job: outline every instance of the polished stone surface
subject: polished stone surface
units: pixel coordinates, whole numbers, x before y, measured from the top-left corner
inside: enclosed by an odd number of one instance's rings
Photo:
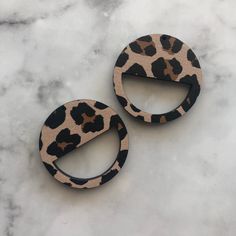
[[[153,235],[169,236],[236,236],[236,126],[235,122],[236,110],[236,68],[235,64],[236,46],[236,0],[189,1],[185,0],[162,1],[152,0],[103,0],[99,1],[93,0],[47,0],[2,0],[0,4],[0,120],[1,133],[0,142],[0,235],[7,236],[49,236],[53,235],[88,236],[120,235],[129,236]],[[67,188],[54,180],[43,167],[38,152],[38,136],[44,120],[56,107],[68,101],[82,98],[88,98],[98,100],[114,108],[121,116],[128,128],[130,145],[128,158],[120,174],[107,184],[99,188],[86,191],[78,191]],[[131,41],[140,36],[152,33],[166,33],[179,38],[191,46],[199,59],[203,71],[204,81],[202,92],[194,107],[183,117],[164,125],[148,125],[137,121],[124,112],[115,97],[112,86],[112,74],[114,63],[121,50]],[[81,177],[96,174],[102,171],[112,162],[118,146],[117,139],[112,133],[108,133],[60,161],[60,165],[70,173]],[[176,99],[181,99],[187,91],[170,86],[141,82],[127,81],[127,90],[138,105],[146,110],[161,111],[176,105]]]

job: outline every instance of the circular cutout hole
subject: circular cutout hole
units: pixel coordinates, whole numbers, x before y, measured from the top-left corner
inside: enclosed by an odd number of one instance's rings
[[[87,143],[60,158],[56,161],[56,165],[64,172],[74,177],[81,178],[89,178],[97,176],[104,172],[112,165],[116,158],[119,150],[119,143],[120,143],[117,131],[115,129],[111,129]]]
[[[183,101],[187,95],[189,90],[189,86],[182,83],[178,83],[171,81],[163,81],[151,78],[147,78],[135,76],[127,75],[123,75],[122,80],[123,78],[123,83],[125,92],[131,103],[141,110],[147,112],[154,114],[162,114],[170,111],[174,109],[180,105]]]

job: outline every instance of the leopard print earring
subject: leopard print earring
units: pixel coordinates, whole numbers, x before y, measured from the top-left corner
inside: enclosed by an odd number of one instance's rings
[[[115,93],[120,103],[129,114],[139,119],[149,123],[165,123],[175,119],[185,114],[194,104],[200,92],[202,78],[202,74],[199,62],[195,54],[185,43],[174,37],[167,35],[154,34],[141,37],[131,43],[123,49],[116,62],[114,70],[113,81]],[[174,82],[189,85],[189,91],[183,102],[175,109],[169,112],[161,114],[151,114],[137,108],[128,98],[125,93],[122,82],[123,75],[129,75]]]
[[[39,150],[42,161],[46,168],[53,177],[62,183],[73,188],[77,188],[81,189],[97,187],[111,180],[120,170],[124,164],[128,153],[128,134],[125,126],[118,114],[105,104],[92,100],[76,100],[65,104],[56,109],[46,120],[41,130],[39,142]],[[176,38],[166,35],[159,35],[155,34],[142,37],[129,44],[121,53],[115,65],[113,78],[115,94],[123,107],[133,116],[150,123],[163,123],[178,118],[187,112],[195,102],[200,92],[202,74],[198,60],[192,50],[185,44]],[[117,129],[120,141],[120,148],[117,157],[111,166],[103,173],[95,177],[89,178],[79,178],[71,176],[60,169],[56,164],[57,159],[95,138],[113,127]],[[190,86],[188,94],[183,102],[175,109],[169,112],[162,114],[151,114],[140,110],[131,103],[125,94],[122,83],[122,79],[125,74],[130,75],[176,82],[186,84]]]
[[[56,109],[47,119],[44,124],[40,133],[39,146],[40,155],[43,163],[51,175],[60,182],[73,188],[83,189],[97,187],[111,180],[120,170],[124,164],[128,153],[128,136],[126,128],[123,122],[117,113],[105,104],[92,100],[76,100],[65,104]],[[111,129],[111,128],[115,128],[118,132],[120,143],[119,151],[115,161],[113,163],[104,173],[92,178],[77,178],[67,174],[56,165],[56,160],[93,139],[99,135]]]

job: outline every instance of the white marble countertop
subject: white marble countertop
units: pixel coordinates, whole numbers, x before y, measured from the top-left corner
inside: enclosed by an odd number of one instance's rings
[[[145,0],[86,0],[82,1],[72,0],[1,0],[0,5],[0,123],[1,130],[0,143],[0,235],[5,236],[49,236],[53,235],[88,236],[120,235],[129,236],[236,236],[236,122],[236,66],[235,62],[236,48],[236,0],[218,0],[200,1],[178,0],[169,1]],[[38,152],[38,137],[42,124],[51,111],[65,102],[80,98],[89,98],[98,100],[111,106],[119,113],[127,125],[130,141],[129,155],[124,167],[117,177],[107,184],[99,188],[86,191],[78,191],[67,188],[53,180],[41,163]],[[112,74],[115,61],[121,50],[131,41],[138,37],[152,33],[166,33],[177,37],[191,46],[199,58],[203,71],[204,83],[201,94],[197,102],[187,115],[166,125],[152,126],[137,122],[121,109],[113,92],[112,83]],[[59,163],[74,175],[89,176],[100,171],[114,159],[117,143],[112,134],[107,134],[90,144],[91,149],[82,149]],[[126,83],[132,97],[145,109],[164,110],[183,95],[183,91],[167,86],[161,87],[143,83],[138,85]]]

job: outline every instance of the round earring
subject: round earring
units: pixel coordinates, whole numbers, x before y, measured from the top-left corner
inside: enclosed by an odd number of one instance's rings
[[[59,107],[48,117],[43,126],[40,134],[39,145],[39,150],[42,161],[46,168],[53,177],[62,183],[71,187],[81,189],[97,187],[111,180],[120,170],[124,164],[128,153],[128,136],[126,128],[123,122],[117,113],[105,104],[92,100],[76,100],[67,103]],[[79,178],[68,175],[56,165],[56,160],[100,135],[113,127],[117,130],[120,141],[120,146],[118,154],[112,165],[103,173],[95,177],[89,178]]]
[[[137,39],[124,48],[117,60],[115,65],[113,78],[114,90],[117,97],[120,103],[129,114],[148,123],[165,123],[175,119],[185,114],[194,104],[200,92],[202,78],[202,74],[199,62],[195,54],[185,43],[174,37],[167,35],[154,34],[150,35],[147,35]],[[130,75],[166,81],[171,81],[189,85],[189,91],[183,102],[175,109],[166,113],[160,114],[154,114],[148,113],[137,108],[128,98],[125,93],[122,82],[123,75]]]

